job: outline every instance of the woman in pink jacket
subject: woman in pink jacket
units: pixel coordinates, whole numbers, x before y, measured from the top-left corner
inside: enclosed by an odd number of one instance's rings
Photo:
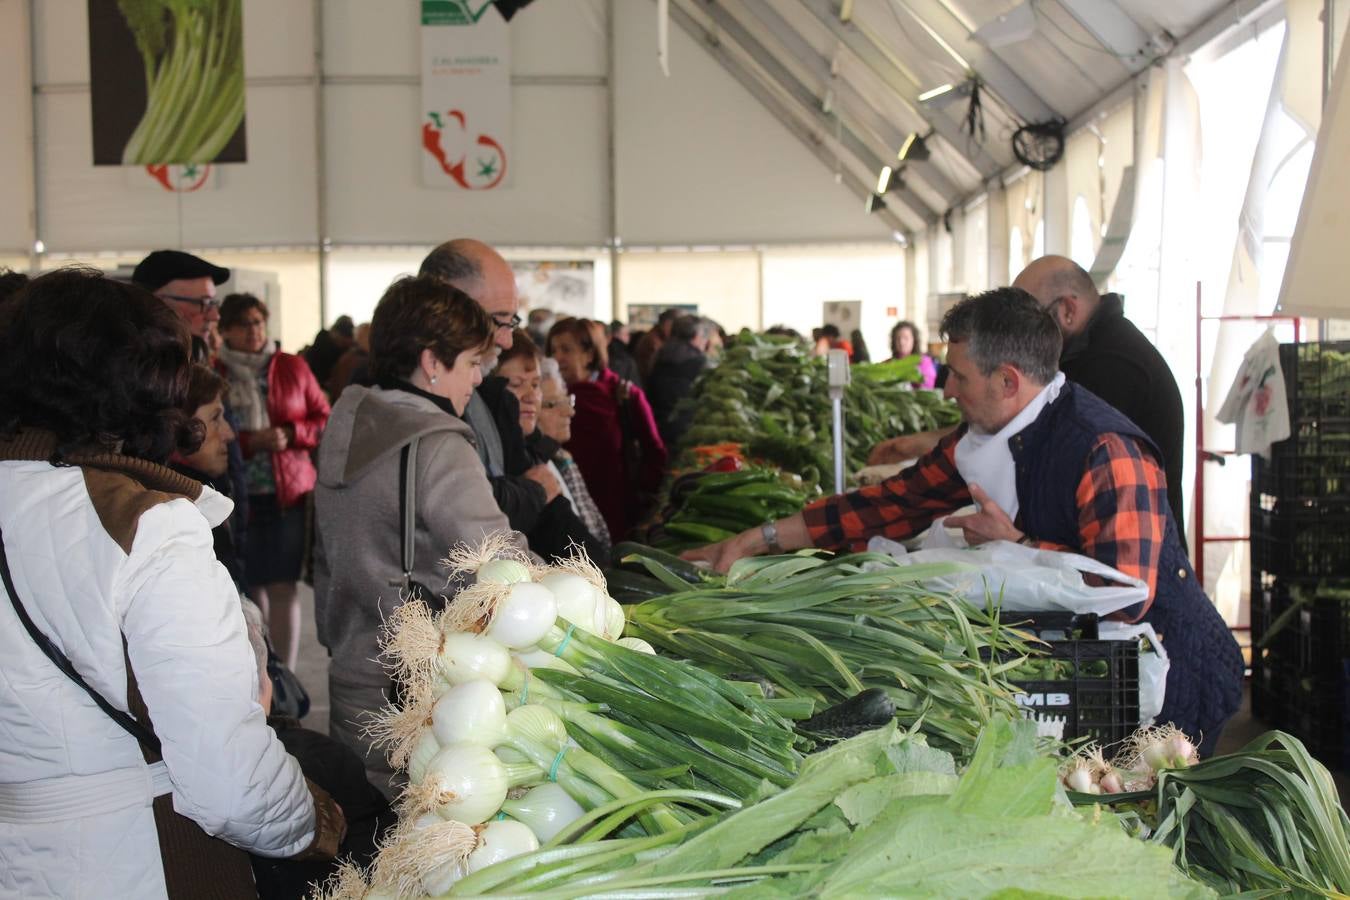
[[[547,354],[555,359],[574,399],[576,412],[570,441],[566,444],[616,543],[626,539],[646,511],[647,501],[659,487],[668,453],[657,429],[652,410],[642,389],[618,376],[607,365],[607,355],[602,328],[586,319],[568,318],[555,323],[547,338]]]
[[[250,294],[230,294],[220,307],[220,331],[224,341],[216,364],[229,381],[228,403],[239,423],[239,440],[244,456],[249,498],[249,519],[245,539],[245,575],[250,596],[266,613],[274,645],[287,666],[294,669],[298,652],[300,613],[295,591],[305,551],[305,505],[317,478],[312,456],[330,412],[329,404],[306,362],[299,356],[280,352],[267,336],[268,309],[260,299]]]

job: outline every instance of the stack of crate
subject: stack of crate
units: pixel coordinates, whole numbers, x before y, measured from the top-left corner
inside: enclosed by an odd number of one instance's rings
[[[1350,342],[1282,345],[1281,352],[1293,435],[1273,448],[1270,461],[1254,457],[1251,502],[1253,712],[1259,719],[1299,736],[1322,761],[1338,766],[1350,765]]]

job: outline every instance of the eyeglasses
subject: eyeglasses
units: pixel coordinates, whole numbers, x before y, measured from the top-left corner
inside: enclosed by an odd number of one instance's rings
[[[575,410],[576,402],[576,396],[570,395],[564,399],[549,401],[544,401],[541,408],[551,410],[566,406]]]
[[[518,314],[512,316],[508,319],[504,319],[505,313],[492,313],[490,316],[495,326],[499,329],[505,329],[514,330],[522,324],[523,320]]]
[[[219,309],[220,305],[220,301],[213,297],[204,298],[190,297],[164,293],[157,295],[163,299],[192,304],[196,306],[200,312],[204,312],[214,309]]]

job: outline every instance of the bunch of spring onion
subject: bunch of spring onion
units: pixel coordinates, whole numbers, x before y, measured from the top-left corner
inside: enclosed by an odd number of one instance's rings
[[[492,862],[534,849],[587,811],[608,810],[594,827],[631,836],[679,834],[715,809],[736,806],[765,780],[790,783],[800,762],[799,739],[785,719],[750,693],[684,663],[657,658],[642,642],[622,639],[623,613],[605,591],[602,575],[582,556],[552,567],[536,568],[497,538],[475,550],[459,547],[446,562],[454,575],[472,575],[476,580],[437,615],[422,603],[403,603],[385,626],[385,653],[404,688],[402,704],[386,708],[367,728],[389,751],[390,764],[407,772],[408,784],[400,800],[400,825],[371,868],[371,896],[417,897],[442,893],[461,878]]]
[[[1268,732],[1236,753],[1199,760],[1193,742],[1177,729],[1168,726],[1140,730],[1110,764],[1095,747],[1080,752],[1060,773],[1075,803],[1105,804],[1119,816],[1123,825],[1143,839],[1172,850],[1176,867],[1222,894],[1269,891],[1310,896],[1343,896],[1350,891],[1350,821],[1341,805],[1333,779],[1296,738],[1280,732]]]
[[[715,673],[752,672],[770,682],[778,695],[834,704],[870,688],[882,689],[891,697],[901,726],[918,726],[933,744],[963,757],[969,753],[981,726],[994,714],[1019,712],[1003,675],[1027,657],[1026,635],[1000,625],[996,610],[977,607],[965,600],[925,589],[924,579],[952,573],[951,564],[902,565],[886,555],[868,553],[831,557],[811,553],[738,560],[724,580],[683,569],[686,564],[655,551],[642,551],[626,556],[625,565],[640,565],[669,592],[628,607],[629,632]]]

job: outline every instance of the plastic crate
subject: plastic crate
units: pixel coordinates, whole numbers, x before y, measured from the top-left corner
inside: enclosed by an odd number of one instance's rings
[[[1061,739],[1091,738],[1103,744],[1114,744],[1124,740],[1139,727],[1139,646],[1137,641],[1069,640],[1051,642],[1046,655],[1036,657],[1036,661],[1063,664],[1063,677],[1036,679],[1019,679],[1013,671],[1011,681],[1018,690],[1017,702],[1029,716],[1045,723],[1063,723]]]
[[[1000,612],[1000,624],[1033,634],[1042,641],[1085,640],[1096,640],[1098,636],[1098,616],[1093,613],[1076,613],[1065,611],[1035,611],[1031,612]]]
[[[1300,452],[1280,452],[1278,448],[1285,447],[1287,443],[1277,444],[1272,459],[1268,461],[1259,456],[1252,456],[1252,495],[1255,508],[1272,511],[1281,499],[1306,498],[1314,499],[1337,498],[1344,502],[1350,502],[1350,445],[1344,453],[1338,451],[1320,452],[1321,448],[1294,448]]]
[[[1280,358],[1291,418],[1296,424],[1309,421],[1343,420],[1350,425],[1350,341],[1316,342],[1280,345]],[[1295,441],[1301,429],[1295,424]]]
[[[1330,577],[1344,576],[1350,569],[1350,503],[1326,498],[1287,498],[1253,494],[1250,544],[1253,567],[1279,576]]]

